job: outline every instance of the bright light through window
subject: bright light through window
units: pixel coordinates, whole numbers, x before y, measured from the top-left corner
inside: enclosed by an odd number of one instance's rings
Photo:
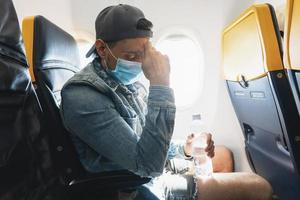
[[[192,105],[197,99],[200,93],[202,86],[203,64],[203,57],[201,49],[198,43],[197,43],[191,38],[187,36],[183,35],[171,35],[157,42],[157,49],[163,53],[169,56],[171,68],[171,87],[174,89],[176,104],[179,107],[186,107]]]

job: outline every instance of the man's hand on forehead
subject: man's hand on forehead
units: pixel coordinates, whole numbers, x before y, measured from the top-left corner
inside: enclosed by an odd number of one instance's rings
[[[155,48],[152,42],[150,41],[149,41],[144,45],[147,47],[152,49],[156,49]]]
[[[143,61],[143,65],[142,65],[144,73],[147,79],[150,81],[150,85],[160,85],[169,86],[169,82],[170,66],[168,57],[162,54],[154,48],[150,41],[145,44],[145,56]]]
[[[146,44],[145,42],[144,53],[145,57],[149,56],[149,53],[152,52],[156,51],[156,50],[152,44],[151,40],[150,42],[149,40]]]
[[[144,57],[145,55],[144,60],[147,56],[148,53],[148,57],[150,53],[157,53],[161,55],[162,55],[168,59],[168,56],[166,55],[164,55],[154,47],[151,41],[147,41],[149,42],[145,43],[144,48]]]

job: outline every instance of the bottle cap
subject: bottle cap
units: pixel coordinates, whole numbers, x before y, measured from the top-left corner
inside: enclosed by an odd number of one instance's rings
[[[201,120],[201,114],[193,114],[192,116],[192,120]]]

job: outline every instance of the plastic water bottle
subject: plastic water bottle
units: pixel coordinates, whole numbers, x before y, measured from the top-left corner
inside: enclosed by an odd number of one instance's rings
[[[196,114],[192,116],[191,131],[192,134],[201,135],[197,137],[193,143],[193,148],[192,155],[194,159],[194,165],[195,169],[194,178],[197,178],[203,176],[211,176],[213,172],[212,162],[211,158],[207,156],[207,152],[205,152],[205,148],[207,147],[207,134],[205,133],[205,129],[203,121],[200,114]]]

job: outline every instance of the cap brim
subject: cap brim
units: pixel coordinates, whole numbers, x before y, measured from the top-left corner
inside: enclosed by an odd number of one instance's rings
[[[88,52],[87,51],[86,58],[87,58],[91,56],[94,52],[96,48],[95,43]]]

